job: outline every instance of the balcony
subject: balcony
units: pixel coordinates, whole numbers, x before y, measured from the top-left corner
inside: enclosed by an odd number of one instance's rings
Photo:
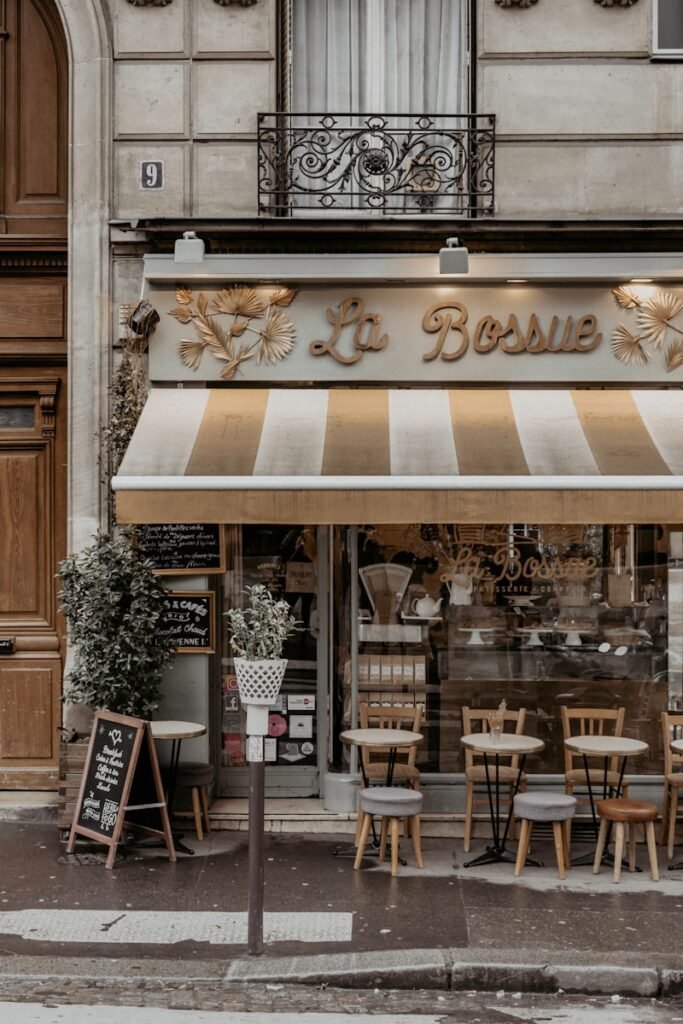
[[[259,214],[278,217],[338,214],[401,216],[425,215],[469,218],[491,216],[494,212],[495,116],[489,115],[298,114],[281,112],[258,114],[258,160]]]

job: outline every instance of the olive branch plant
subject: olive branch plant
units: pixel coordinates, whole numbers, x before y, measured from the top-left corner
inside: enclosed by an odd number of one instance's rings
[[[182,363],[193,371],[198,368],[206,349],[217,359],[225,363],[219,377],[226,380],[232,379],[242,363],[254,358],[258,364],[272,365],[286,357],[292,350],[295,339],[295,326],[282,310],[290,305],[296,296],[296,290],[284,287],[278,288],[267,297],[246,285],[236,284],[228,288],[220,289],[210,301],[202,291],[195,297],[191,289],[178,286],[175,291],[178,305],[167,312],[182,324],[192,324],[198,338],[181,340],[179,350]],[[233,318],[226,326],[220,320],[225,316]]]
[[[649,298],[643,299],[629,288],[621,286],[613,289],[613,295],[619,306],[627,310],[636,311],[637,333],[621,323],[613,330],[611,346],[614,356],[626,365],[645,366],[654,352],[664,351],[665,365],[668,373],[683,366],[683,330],[672,322],[683,309],[683,299],[672,293],[659,290]],[[678,335],[666,346],[669,330]]]

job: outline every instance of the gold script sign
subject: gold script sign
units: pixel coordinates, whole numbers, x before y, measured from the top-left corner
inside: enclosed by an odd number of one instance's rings
[[[504,322],[489,314],[478,320],[471,333],[468,326],[469,312],[466,305],[456,300],[435,302],[424,314],[421,325],[426,334],[436,335],[434,346],[421,357],[425,363],[440,358],[445,361],[458,361],[470,348],[480,354],[487,354],[497,349],[507,354],[586,353],[598,347],[603,339],[595,314],[561,317],[554,315],[544,327],[537,313],[532,313],[523,328],[516,314],[510,314]],[[363,300],[358,297],[347,297],[334,308],[328,308],[325,315],[333,328],[328,339],[316,339],[310,343],[309,350],[312,356],[328,355],[341,365],[354,365],[369,351],[380,351],[388,346],[389,334],[381,333],[382,313],[366,312]]]
[[[553,316],[545,331],[536,313],[530,315],[526,328],[522,328],[516,315],[510,314],[505,324],[490,314],[482,318],[476,324],[472,337],[472,348],[479,353],[486,354],[498,349],[513,356],[524,352],[532,354],[567,352],[587,353],[599,345],[604,335],[597,330],[597,318],[592,314],[586,314],[576,319],[568,315],[561,324],[559,316]],[[470,346],[470,334],[467,326],[468,310],[463,303],[453,300],[434,304],[423,314],[422,327],[428,333],[437,335],[434,347],[422,357],[424,361],[431,361],[440,356],[444,361],[454,361],[462,357]],[[453,332],[454,347],[445,349],[450,332]]]

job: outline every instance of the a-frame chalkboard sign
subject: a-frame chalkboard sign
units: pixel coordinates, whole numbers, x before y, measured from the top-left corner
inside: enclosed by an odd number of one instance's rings
[[[177,860],[154,742],[149,721],[99,710],[95,716],[73,821],[66,851],[73,854],[77,835],[109,846],[106,868],[113,868],[118,843],[124,830],[155,836],[164,839],[171,862]]]

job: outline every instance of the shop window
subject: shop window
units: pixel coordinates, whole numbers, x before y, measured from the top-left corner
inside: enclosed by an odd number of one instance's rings
[[[317,699],[319,614],[317,592],[317,537],[315,528],[296,526],[246,526],[229,529],[227,550],[228,570],[225,576],[223,600],[226,608],[243,604],[245,587],[260,583],[265,584],[277,599],[284,598],[304,628],[285,643],[283,654],[289,661],[280,695],[270,710],[269,733],[264,745],[265,762],[278,776],[273,785],[272,771],[267,777],[270,795],[312,795],[317,792],[318,740],[318,706]],[[229,641],[228,621],[224,616],[222,643],[222,715],[221,790],[232,795],[245,795],[246,778],[236,770],[246,768],[246,714],[240,704]],[[298,780],[288,788],[287,774],[297,768]]]
[[[560,706],[625,707],[625,734],[648,742],[650,754],[628,766],[633,772],[658,773],[662,765],[661,711],[681,708],[681,639],[669,625],[669,602],[679,602],[680,574],[666,526],[570,526],[421,524],[412,526],[370,526],[338,533],[335,549],[337,582],[337,697],[334,732],[350,727],[359,703],[423,705],[425,740],[416,762],[423,772],[458,773],[465,769],[461,745],[463,705],[495,709],[503,699],[511,710],[526,708],[525,731],[544,740],[544,752],[529,761],[529,770],[559,774],[564,770]],[[336,746],[337,768],[349,769],[348,750]],[[351,587],[357,587],[357,624],[351,621]],[[349,566],[355,542],[356,580],[352,580]],[[672,611],[671,623],[677,622],[680,614]]]
[[[654,0],[654,16],[653,21],[654,37],[653,54],[663,56],[669,55],[676,56],[683,56],[683,6],[679,0]]]

